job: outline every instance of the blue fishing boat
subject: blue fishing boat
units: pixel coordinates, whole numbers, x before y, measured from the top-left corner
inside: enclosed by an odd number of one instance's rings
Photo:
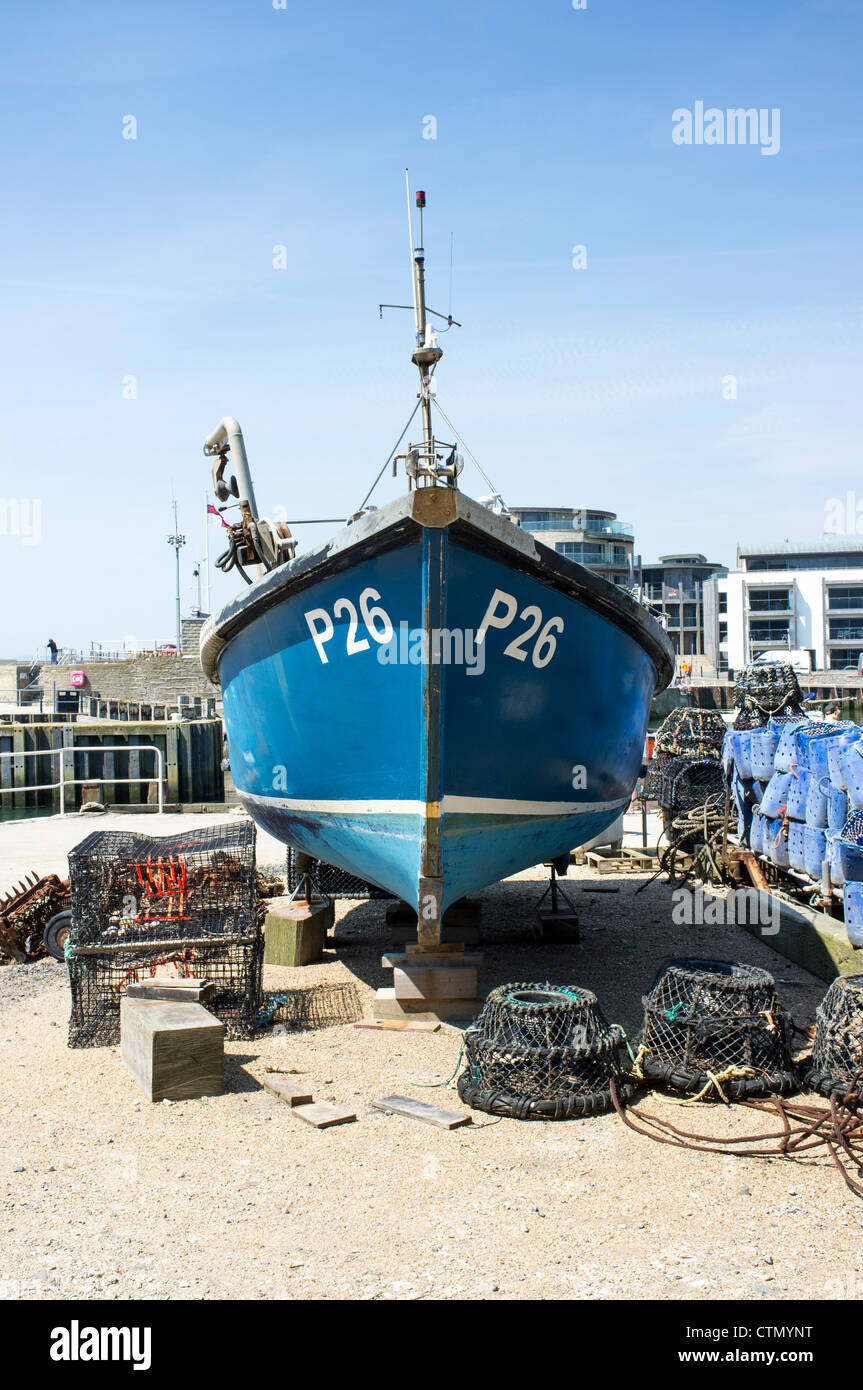
[[[395,457],[408,474],[408,494],[378,510],[362,511],[321,548],[297,556],[289,530],[259,517],[240,428],[226,418],[205,443],[219,501],[240,508],[221,565],[251,580],[247,590],[206,623],[201,640],[202,667],[222,689],[232,772],[238,795],[257,824],[300,850],[376,883],[417,909],[421,944],[435,946],[446,907],[470,892],[586,842],[607,828],[628,804],[640,769],[651,699],[672,677],[673,653],[665,632],[627,592],[537,542],[505,513],[466,497],[456,485],[463,463],[455,445],[434,438],[431,379],[441,355],[425,304],[423,238],[414,252],[415,362],[421,381],[422,440]]]

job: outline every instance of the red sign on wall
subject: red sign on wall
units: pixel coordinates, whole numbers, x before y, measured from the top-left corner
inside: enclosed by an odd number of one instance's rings
[[[72,670],[69,677],[71,686],[77,688],[83,687],[86,682],[86,676],[84,671],[80,670]]]

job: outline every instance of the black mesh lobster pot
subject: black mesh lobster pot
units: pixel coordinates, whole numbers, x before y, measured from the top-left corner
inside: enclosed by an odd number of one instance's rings
[[[666,960],[644,1002],[645,1016],[638,1057],[643,1077],[681,1092],[704,1095],[705,1099],[733,1099],[770,1094],[787,1094],[800,1087],[790,1054],[791,1023],[779,1001],[772,976],[760,968],[740,963],[694,958]]]
[[[734,729],[747,729],[763,724],[766,716],[802,712],[802,693],[795,671],[789,663],[764,663],[748,666],[738,674],[733,690],[733,703],[740,708],[734,725]]]
[[[660,754],[651,760],[645,786],[645,796],[655,801],[674,817],[705,803],[710,797],[724,792],[724,776],[720,763],[710,758],[695,760],[688,758]]]
[[[654,749],[656,754],[668,754],[693,759],[713,758],[716,762],[721,759],[721,751],[726,729],[722,716],[716,711],[696,708],[678,707],[669,713],[655,734]]]
[[[816,1027],[811,1058],[807,1065],[806,1082],[809,1087],[827,1096],[835,1094],[846,1106],[857,1106],[863,1089],[863,974],[837,978],[829,988],[816,1012]]]
[[[466,1067],[458,1082],[458,1094],[468,1106],[493,1114],[521,1119],[556,1120],[603,1113],[612,1107],[610,1082],[614,1077],[620,1097],[628,1098],[635,1089],[621,1079],[625,1070],[625,1036],[620,1026],[608,1024],[593,993],[580,987],[518,982],[491,991],[475,1027],[465,1034]]]
[[[254,1038],[262,1002],[263,935],[258,931],[246,937],[202,938],[195,941],[184,938],[168,941],[108,946],[67,945],[67,963],[71,994],[68,1046],[76,1048],[118,1045],[121,1039],[120,1017],[121,1003],[130,983],[152,980],[157,974],[171,977],[207,979],[215,988],[206,1008],[224,1023],[226,1039]]]
[[[196,938],[250,935],[257,928],[258,902],[255,856],[255,825],[249,820],[239,820],[228,825],[188,830],[179,835],[151,837],[129,832],[97,831],[88,836],[68,854],[72,916],[71,936],[76,945],[135,943],[182,937]]]
[[[330,898],[369,898],[374,899],[391,898],[393,895],[371,883],[325,861],[312,858],[308,870],[319,890]],[[298,852],[289,844],[286,856],[286,876],[288,893],[293,893],[301,882],[302,874],[298,864]]]

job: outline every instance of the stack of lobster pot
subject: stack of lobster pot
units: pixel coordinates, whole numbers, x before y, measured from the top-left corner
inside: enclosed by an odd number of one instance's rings
[[[827,852],[830,876],[833,884],[842,889],[846,929],[850,941],[856,946],[863,946],[863,729],[854,725],[833,725],[835,731],[826,748],[825,773],[821,782],[827,801]]]
[[[803,716],[771,717],[766,726],[727,735],[727,756],[733,764],[732,787],[736,784],[755,801],[747,827],[749,846],[771,860],[775,865],[843,890],[846,927],[853,945],[863,945],[863,729],[850,722],[813,721]]]

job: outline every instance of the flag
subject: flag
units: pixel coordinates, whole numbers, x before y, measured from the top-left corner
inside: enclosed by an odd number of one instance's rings
[[[207,504],[207,514],[213,518],[213,525],[220,523],[226,529],[230,529],[221,514],[215,506],[211,504]]]

